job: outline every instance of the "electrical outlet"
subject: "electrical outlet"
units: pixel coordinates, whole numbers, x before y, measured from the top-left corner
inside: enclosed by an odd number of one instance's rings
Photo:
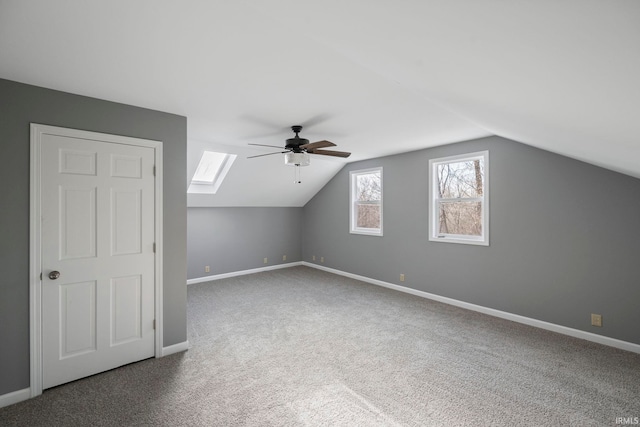
[[[206,265],[208,266],[205,266],[205,272],[208,273],[210,272],[210,266]]]
[[[321,263],[324,263],[324,257],[321,257],[320,260]]]
[[[268,258],[266,257],[264,257],[263,262],[265,264],[269,263],[268,262]]]
[[[314,254],[312,257],[312,261],[316,261],[316,257]]]
[[[405,274],[401,273],[400,276],[400,281],[403,282],[405,281]]]
[[[287,260],[287,255],[283,255],[282,260],[285,261]]]
[[[591,314],[591,325],[594,326],[598,327],[602,327],[602,315],[598,314]]]

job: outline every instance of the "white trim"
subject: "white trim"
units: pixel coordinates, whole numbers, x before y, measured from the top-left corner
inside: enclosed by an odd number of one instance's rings
[[[42,394],[42,350],[41,341],[42,337],[41,324],[41,284],[40,274],[42,270],[41,261],[41,208],[40,204],[41,196],[41,147],[43,134],[49,134],[114,143],[146,147],[154,149],[155,155],[155,237],[156,248],[155,259],[155,318],[156,322],[155,339],[155,356],[160,357],[163,350],[163,291],[163,236],[162,232],[163,226],[163,159],[162,142],[158,141],[72,129],[46,125],[31,123],[30,128],[30,246],[29,268],[30,312],[30,386],[29,391],[31,398]]]
[[[41,197],[40,175],[41,169],[41,146],[39,142],[40,132],[35,125],[31,123],[30,134],[30,247],[29,266],[30,332],[30,396],[34,397],[42,393],[42,360],[41,337],[41,281],[40,276],[41,270],[41,221],[41,207],[40,203]]]
[[[31,392],[29,388],[24,389],[8,393],[0,396],[0,408],[4,407],[27,400],[31,397]]]
[[[570,336],[640,354],[640,344],[637,344],[608,337],[547,322],[511,313],[445,297],[414,289],[342,271],[302,261],[302,265],[322,270],[368,283],[392,289],[417,296],[489,315],[500,318]]]
[[[187,280],[187,285],[190,285],[205,282],[223,279],[233,277],[257,273],[262,272],[291,267],[303,265],[303,262],[293,262],[291,263],[274,265],[270,266],[252,269],[233,272],[214,275],[191,279]]]
[[[155,278],[156,282],[155,291],[155,357],[161,357],[163,346],[163,279],[163,228],[164,224],[163,213],[163,146],[162,142],[156,142],[155,149],[155,233],[156,240],[155,245]]]
[[[490,189],[489,180],[489,150],[478,152],[468,153],[439,158],[429,159],[429,184],[428,188],[429,220],[429,233],[428,237],[429,241],[444,243],[452,243],[485,246],[489,246],[489,214],[490,206],[489,193]],[[466,198],[461,200],[466,201],[476,201],[480,200],[482,204],[482,236],[473,236],[450,234],[441,234],[437,233],[438,227],[439,213],[437,212],[438,206],[435,202],[438,182],[437,175],[437,165],[444,163],[452,163],[458,161],[472,160],[482,158],[484,165],[483,190],[483,194],[482,198]]]
[[[185,351],[187,351],[190,347],[189,341],[184,341],[184,342],[176,344],[166,347],[163,348],[161,352],[161,357],[162,357],[166,356]]]

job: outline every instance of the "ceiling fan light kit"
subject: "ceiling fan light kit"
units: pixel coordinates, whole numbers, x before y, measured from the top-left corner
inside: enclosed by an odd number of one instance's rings
[[[295,166],[308,166],[310,163],[310,157],[308,153],[304,152],[296,153],[298,152],[286,152],[284,157],[286,165]]]

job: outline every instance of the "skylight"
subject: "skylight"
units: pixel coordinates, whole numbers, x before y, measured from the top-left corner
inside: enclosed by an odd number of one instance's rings
[[[204,151],[199,163],[197,167],[188,190],[189,193],[209,193],[215,194],[220,186],[231,166],[237,156],[232,154],[209,151]]]

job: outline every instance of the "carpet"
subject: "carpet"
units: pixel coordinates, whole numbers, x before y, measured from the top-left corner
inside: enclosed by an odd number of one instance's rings
[[[0,409],[0,426],[506,426],[591,426],[616,425],[616,420],[640,417],[640,355],[470,311],[302,266],[190,285],[188,289],[188,338],[192,347],[184,353],[143,361],[44,391],[42,396]]]

